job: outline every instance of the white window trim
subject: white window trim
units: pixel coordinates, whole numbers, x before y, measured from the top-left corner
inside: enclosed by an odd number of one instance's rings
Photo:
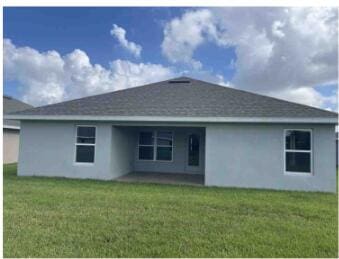
[[[174,132],[170,130],[142,130],[138,132],[138,143],[137,150],[138,148],[137,160],[139,161],[143,161],[148,162],[146,161],[159,162],[173,162],[174,146]],[[157,142],[158,133],[159,131],[163,131],[170,132],[172,135],[172,146],[168,145],[158,145]],[[173,148],[170,150],[172,151],[171,156],[171,160],[158,160],[157,157],[157,147],[169,147]],[[153,145],[149,145],[141,144],[140,146],[140,133],[142,132],[152,132],[153,136]],[[140,150],[139,147],[148,147],[153,147],[153,159],[140,159],[140,155],[139,154]]]
[[[97,126],[95,125],[75,125],[75,140],[74,157],[74,164],[77,165],[85,165],[90,166],[95,164],[96,158],[96,149],[97,131]],[[92,162],[77,162],[76,159],[77,150],[77,146],[94,146],[94,161]],[[95,137],[95,143],[78,143],[78,134],[77,136],[78,128],[81,127],[94,127],[95,129],[95,134],[94,139]]]
[[[293,129],[284,129],[283,135],[284,153],[283,152],[284,160],[284,174],[288,175],[303,176],[313,176],[313,138],[312,129],[301,129],[295,128]],[[286,154],[287,152],[302,153],[310,153],[310,172],[303,172],[287,171],[286,168]],[[300,131],[309,132],[310,134],[310,150],[300,150],[286,149],[286,132],[288,131]]]

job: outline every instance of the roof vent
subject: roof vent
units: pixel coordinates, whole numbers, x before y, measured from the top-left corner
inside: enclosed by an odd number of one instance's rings
[[[169,81],[168,82],[168,83],[173,84],[186,84],[191,82],[188,80],[171,80]]]

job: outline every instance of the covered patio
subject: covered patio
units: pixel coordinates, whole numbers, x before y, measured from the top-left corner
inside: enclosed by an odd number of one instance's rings
[[[151,172],[132,172],[122,176],[116,179],[117,181],[122,182],[132,182],[151,183],[168,184],[183,185],[200,186],[204,186],[204,175],[198,174],[176,173]]]
[[[112,171],[118,175],[113,180],[125,182],[141,182],[200,186],[205,184],[205,127],[165,126],[151,126],[147,125],[137,126],[118,126],[116,125],[112,127],[112,150],[111,157]]]

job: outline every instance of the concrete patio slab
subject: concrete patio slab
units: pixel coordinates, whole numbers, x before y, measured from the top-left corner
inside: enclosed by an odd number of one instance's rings
[[[173,173],[166,173],[144,172],[133,172],[126,175],[124,175],[116,179],[116,181],[125,182],[137,182],[152,183],[171,184],[180,185],[184,185],[203,186],[204,184],[204,175],[198,174]]]

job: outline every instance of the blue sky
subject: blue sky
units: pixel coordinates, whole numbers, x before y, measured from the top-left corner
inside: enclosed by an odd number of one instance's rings
[[[79,8],[5,8],[4,15],[4,37],[11,39],[17,46],[29,46],[40,51],[57,50],[60,54],[64,55],[76,49],[84,50],[89,56],[93,63],[98,63],[106,67],[111,60],[120,59],[127,59],[132,61],[158,63],[170,65],[166,58],[161,54],[161,43],[163,39],[163,27],[166,22],[174,18],[183,14],[188,8],[87,8]],[[211,47],[212,44],[206,43],[194,54],[205,64],[207,69],[215,71],[231,79],[235,70],[228,67],[231,60],[236,58],[234,48],[225,50],[217,47]],[[128,52],[121,48],[109,33],[113,23],[122,27],[127,31],[129,40],[135,42],[143,46],[143,54],[141,58],[135,58]]]
[[[160,46],[162,39],[162,25],[166,20],[170,19],[175,15],[179,15],[183,10],[175,8],[171,9],[153,8],[58,8],[5,8],[4,17],[4,32],[5,38],[10,38],[18,45],[31,47],[43,51],[54,49],[64,55],[72,51],[77,48],[83,50],[90,55],[92,61],[107,66],[109,61],[118,58],[132,58],[133,56],[121,50],[109,33],[111,28],[114,23],[126,29],[128,33],[129,40],[136,42],[144,47],[144,56],[149,62],[165,62],[161,55]]]
[[[171,18],[175,15],[180,14],[183,10],[179,8],[151,8],[72,8],[4,8],[4,37],[10,39],[18,46],[29,46],[40,51],[57,50],[60,54],[64,55],[76,49],[82,49],[89,55],[93,63],[98,63],[107,68],[109,61],[119,58],[134,60],[133,56],[121,48],[114,40],[109,33],[113,23],[118,24],[123,27],[128,31],[128,36],[131,40],[143,45],[144,49],[141,61],[156,63],[166,62],[161,53],[160,47],[162,39],[162,28],[164,21]],[[16,91],[16,82],[7,82],[4,89],[6,94],[12,94],[19,95]],[[149,30],[150,26],[153,30]]]
[[[306,10],[302,13],[294,11],[287,12],[282,8],[268,9],[252,8],[212,8],[77,8],[4,8],[4,36],[6,40],[4,50],[5,61],[4,66],[5,72],[4,93],[37,105],[61,101],[97,93],[130,87],[140,84],[185,74],[225,85],[324,108],[336,109],[337,78],[333,71],[338,67],[329,56],[338,57],[331,46],[318,50],[316,48],[334,40],[336,35],[330,35],[321,26],[315,27],[308,14],[318,15],[325,25],[328,19],[337,15],[337,11]],[[136,55],[130,47],[126,47],[118,38],[110,33],[114,24],[125,31],[124,41],[140,47],[140,57]],[[308,40],[308,28],[312,28],[322,36],[320,41]],[[308,64],[310,57],[294,57],[302,50],[312,54],[311,59],[322,55],[318,62],[315,58],[312,64]],[[301,47],[292,42],[300,42],[300,38],[312,43]],[[300,27],[291,22],[296,17],[300,20]],[[320,66],[327,70],[315,75],[312,71],[319,71]],[[276,18],[268,18],[262,19],[263,15]],[[330,26],[338,27],[336,22]],[[308,66],[315,69],[309,71]],[[52,50],[54,55],[48,55]]]

